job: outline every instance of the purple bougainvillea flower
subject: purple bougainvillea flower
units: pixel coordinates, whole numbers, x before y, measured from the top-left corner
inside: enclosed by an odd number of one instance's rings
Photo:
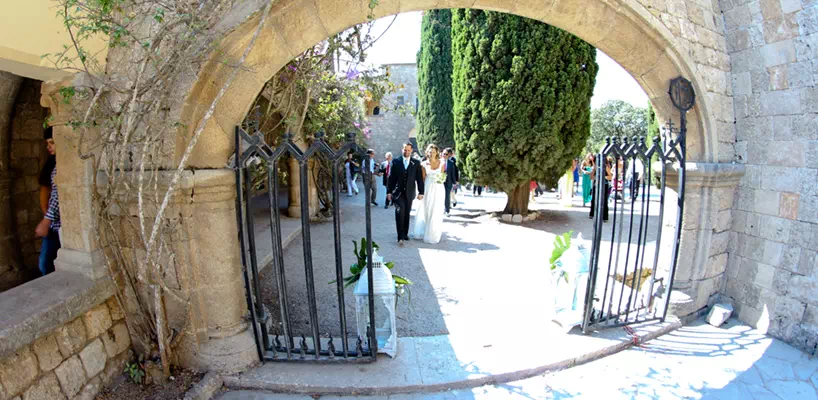
[[[298,69],[293,65],[289,65],[288,67],[291,71],[295,71]]]
[[[359,75],[360,73],[357,71],[353,69],[346,71],[346,79],[351,80],[356,79]]]

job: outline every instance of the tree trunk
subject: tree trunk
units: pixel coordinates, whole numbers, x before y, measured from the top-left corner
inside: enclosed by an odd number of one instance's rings
[[[527,182],[520,184],[512,190],[512,192],[508,194],[508,200],[505,208],[503,212],[505,214],[512,214],[514,215],[519,214],[524,215],[528,213],[528,208],[530,192],[530,182]]]

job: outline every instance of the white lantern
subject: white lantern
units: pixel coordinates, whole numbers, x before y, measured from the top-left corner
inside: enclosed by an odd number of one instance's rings
[[[558,267],[551,272],[554,286],[555,313],[553,321],[567,332],[577,325],[581,324],[584,316],[584,304],[589,276],[589,267],[590,251],[582,240],[582,236],[580,233],[577,238],[571,242],[571,246],[565,251],[557,262]]]
[[[372,325],[375,329],[375,334],[377,341],[378,352],[387,354],[391,357],[395,357],[397,353],[397,337],[395,307],[396,294],[394,282],[391,272],[383,263],[383,258],[379,256],[375,248],[372,257],[373,288],[375,312],[375,321]],[[354,290],[356,301],[357,335],[363,339],[367,339],[367,326],[369,326],[368,271],[368,267],[363,269]]]

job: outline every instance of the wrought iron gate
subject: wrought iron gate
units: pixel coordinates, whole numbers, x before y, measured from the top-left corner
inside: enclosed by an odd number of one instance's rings
[[[691,83],[681,76],[671,81],[669,94],[674,105],[680,113],[680,124],[678,129],[669,121],[660,138],[655,136],[652,143],[645,143],[644,138],[608,138],[603,149],[595,158],[594,195],[592,201],[595,213],[589,276],[586,292],[583,332],[596,328],[617,326],[654,320],[665,320],[677,264],[684,206],[686,139],[686,112],[695,104],[695,96]],[[676,203],[676,223],[671,251],[662,254],[662,229],[664,225],[668,168],[674,165],[679,172]],[[656,189],[651,166],[652,161],[661,166],[661,175]],[[630,172],[630,182],[637,182],[625,188],[626,171]],[[606,215],[610,196],[613,200],[610,216]],[[650,198],[658,190],[658,204]],[[639,167],[643,177],[640,185],[637,179]]]
[[[371,362],[376,360],[377,340],[370,322],[364,337],[349,334],[345,309],[344,290],[339,198],[340,192],[339,167],[349,152],[357,153],[364,158],[365,232],[367,243],[368,265],[372,265],[372,255],[370,193],[371,178],[370,166],[372,162],[363,149],[354,142],[355,134],[348,134],[344,145],[336,151],[327,144],[321,133],[316,134],[312,145],[303,152],[294,142],[291,134],[285,135],[281,144],[274,148],[265,143],[264,136],[257,128],[257,123],[235,128],[234,164],[236,184],[236,207],[241,256],[250,319],[260,361],[338,362]],[[330,332],[322,337],[317,308],[310,228],[309,187],[309,161],[320,157],[332,164],[332,179],[331,192],[334,233],[335,270],[341,338],[333,338]],[[281,231],[281,217],[279,209],[279,162],[286,154],[295,159],[299,167],[298,177],[301,214],[304,271],[310,331],[293,333],[292,320],[306,316],[292,316],[287,290]],[[272,244],[272,267],[278,294],[279,309],[274,319],[281,326],[270,333],[269,322],[273,316],[264,308],[259,283],[259,269],[265,265],[259,265],[252,199],[259,192],[266,193]],[[369,321],[375,320],[374,296],[369,295]],[[368,294],[373,292],[373,274],[371,269],[367,269]],[[264,177],[262,182],[254,182],[253,177]],[[318,268],[329,267],[320,264]]]

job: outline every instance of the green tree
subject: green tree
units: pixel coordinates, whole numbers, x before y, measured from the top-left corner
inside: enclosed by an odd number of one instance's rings
[[[649,147],[652,142],[654,137],[660,137],[660,125],[658,119],[652,106],[649,102],[646,113],[648,125],[647,128],[647,132],[646,141]]]
[[[453,11],[452,28],[453,83],[455,139],[463,169],[473,181],[495,187],[509,194],[504,213],[527,213],[530,181],[534,180],[552,185],[570,168],[572,159],[580,155],[590,133],[590,102],[598,68],[595,48],[569,33],[534,20],[497,12],[460,9]]]
[[[591,135],[586,144],[585,151],[595,153],[602,149],[605,143],[605,138],[614,136],[621,137],[626,136],[631,139],[633,136],[646,137],[647,132],[649,115],[647,109],[636,107],[622,100],[609,100],[600,107],[591,111]]]
[[[435,143],[442,148],[454,146],[454,142],[452,106],[452,67],[451,44],[451,10],[446,9],[428,11],[424,13],[421,28],[421,46],[417,58],[418,67],[419,97],[417,136],[418,143],[421,148],[430,143]]]

